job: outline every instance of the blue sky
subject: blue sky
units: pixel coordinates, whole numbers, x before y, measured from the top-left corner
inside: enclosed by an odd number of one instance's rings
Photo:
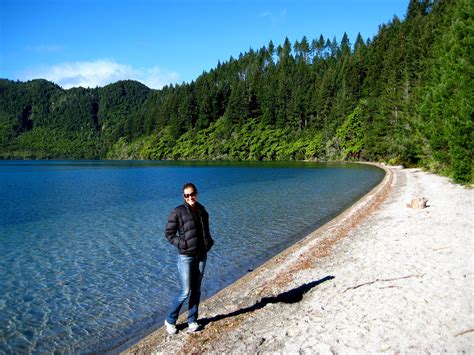
[[[170,83],[190,82],[206,71],[216,67],[218,61],[225,62],[232,56],[236,58],[250,48],[257,49],[268,44],[271,39],[276,46],[283,43],[286,36],[293,43],[305,36],[311,41],[321,35],[332,40],[334,36],[339,40],[346,31],[352,44],[360,31],[364,39],[371,38],[377,33],[379,25],[387,23],[396,15],[401,19],[405,17],[408,0],[132,0],[0,0],[0,78],[25,81],[30,79],[43,78],[53,81],[65,88],[77,86],[94,87],[125,79],[138,80],[152,88],[158,89]]]

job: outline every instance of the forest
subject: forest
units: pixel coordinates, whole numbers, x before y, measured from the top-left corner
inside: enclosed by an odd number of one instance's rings
[[[424,168],[451,177],[458,182],[469,184],[473,182],[473,22],[474,2],[467,0],[409,0],[404,20],[395,17],[388,23],[380,25],[378,32],[373,38],[365,39],[359,35],[352,44],[346,33],[341,39],[320,37],[312,39],[305,37],[292,41],[286,37],[280,44],[269,43],[261,48],[249,50],[216,65],[212,70],[203,73],[192,82],[166,86],[159,90],[153,90],[136,81],[120,81],[103,87],[63,89],[54,83],[41,79],[23,82],[0,79],[0,159],[114,159],[257,160],[368,161]]]

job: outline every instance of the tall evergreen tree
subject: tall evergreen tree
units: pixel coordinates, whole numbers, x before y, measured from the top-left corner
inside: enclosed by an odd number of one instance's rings
[[[458,0],[450,17],[451,21],[434,49],[435,57],[432,73],[432,79],[430,84],[427,88],[427,94],[422,112],[425,122],[425,129],[429,141],[430,151],[428,156],[433,158],[435,163],[440,164],[439,168],[446,172],[453,171],[453,176],[456,180],[466,182],[473,180],[473,119],[474,85],[473,81],[474,67],[474,46],[472,40],[474,36],[474,4],[468,0]]]

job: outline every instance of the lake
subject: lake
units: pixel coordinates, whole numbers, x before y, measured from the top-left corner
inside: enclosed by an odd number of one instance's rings
[[[101,161],[0,161],[0,353],[89,352],[109,349],[162,324],[169,302],[178,289],[176,277],[176,251],[164,237],[164,227],[170,210],[182,202],[181,187],[186,181],[195,183],[199,191],[199,200],[210,213],[210,229],[216,244],[209,255],[203,286],[203,298],[207,298],[294,243],[350,206],[382,180],[384,173],[380,168],[358,164],[273,163]]]

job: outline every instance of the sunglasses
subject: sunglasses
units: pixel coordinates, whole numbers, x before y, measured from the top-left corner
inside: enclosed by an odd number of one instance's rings
[[[195,194],[197,193],[193,192],[189,194],[183,194],[184,198],[194,197],[197,195]]]

